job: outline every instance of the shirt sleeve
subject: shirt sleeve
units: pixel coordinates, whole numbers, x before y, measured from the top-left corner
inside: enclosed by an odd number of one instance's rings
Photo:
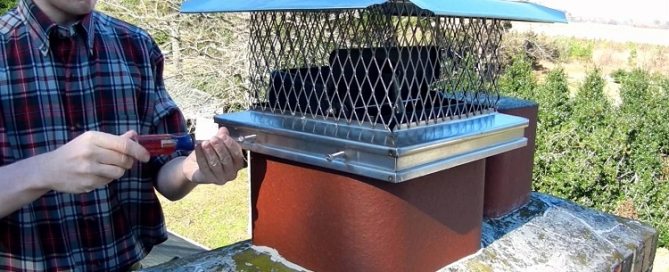
[[[152,46],[150,52],[155,91],[153,92],[154,98],[151,134],[181,134],[188,133],[184,116],[181,111],[166,90],[163,79],[164,58],[158,46],[152,40]],[[179,156],[186,156],[191,152],[187,151],[178,151],[170,155],[154,157],[151,163],[158,169],[167,162],[172,159]]]
[[[7,130],[4,121],[4,117],[0,117],[0,166],[3,166],[11,162],[11,151],[9,142],[7,134]],[[2,112],[1,108],[0,107],[0,112]]]

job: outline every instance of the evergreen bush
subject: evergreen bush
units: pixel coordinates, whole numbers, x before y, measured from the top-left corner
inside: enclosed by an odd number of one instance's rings
[[[19,0],[0,0],[0,14],[3,14],[9,10],[15,7],[18,1]]]
[[[522,56],[516,57],[500,79],[499,86],[503,94],[537,101],[540,107],[538,125],[534,173],[534,189],[540,191],[572,200],[589,207],[638,219],[654,226],[660,233],[659,246],[669,246],[669,141],[669,126],[666,121],[669,116],[669,77],[653,76],[642,70],[625,71],[619,70],[615,72],[615,79],[621,83],[620,96],[622,102],[618,107],[612,104],[604,91],[606,82],[598,69],[591,70],[579,86],[575,96],[571,98],[566,73],[560,68],[550,71],[543,83],[537,83],[527,61]]]

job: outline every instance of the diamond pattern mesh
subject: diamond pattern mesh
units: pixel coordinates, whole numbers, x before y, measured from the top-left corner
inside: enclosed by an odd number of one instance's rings
[[[286,12],[256,12],[251,15],[250,45],[251,73],[250,84],[254,99],[252,109],[256,110],[383,129],[391,131],[468,117],[494,111],[498,98],[495,85],[499,68],[498,52],[503,30],[502,21],[494,19],[464,18],[436,16],[407,2],[397,1],[357,10],[298,11]]]

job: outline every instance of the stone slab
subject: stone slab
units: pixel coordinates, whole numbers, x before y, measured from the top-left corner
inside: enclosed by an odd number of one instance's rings
[[[277,252],[269,248],[263,247],[258,247],[251,245],[250,239],[210,251],[181,258],[156,266],[145,269],[141,271],[154,272],[168,271],[177,272],[206,271],[268,271],[283,272],[306,271],[298,266],[289,262],[281,257]]]
[[[579,206],[569,201],[539,193],[532,193],[528,204],[502,218],[484,220],[481,250],[438,271],[610,271],[651,271],[656,248],[657,232],[652,228],[637,221],[618,217]],[[283,259],[277,252],[269,248],[252,246],[248,240],[239,243],[172,261],[146,270],[147,271],[307,271],[300,267]]]
[[[154,247],[148,256],[147,256],[141,261],[142,267],[149,267],[157,265],[176,259],[191,255],[208,251],[207,249],[174,233],[168,231],[168,240]]]
[[[652,263],[656,249],[657,233],[653,228],[639,222],[596,211],[579,206],[572,202],[539,193],[532,193],[529,204],[502,218],[484,220],[483,227],[482,250],[439,271],[652,271]]]

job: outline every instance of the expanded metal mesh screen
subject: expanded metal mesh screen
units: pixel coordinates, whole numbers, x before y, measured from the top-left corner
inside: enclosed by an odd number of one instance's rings
[[[494,111],[498,96],[495,85],[499,67],[498,52],[503,30],[503,21],[493,19],[461,18],[434,15],[407,2],[398,1],[357,10],[300,11],[284,12],[256,12],[251,15],[250,32],[251,88],[255,100],[251,109],[274,113],[384,129],[389,131],[432,124]]]

